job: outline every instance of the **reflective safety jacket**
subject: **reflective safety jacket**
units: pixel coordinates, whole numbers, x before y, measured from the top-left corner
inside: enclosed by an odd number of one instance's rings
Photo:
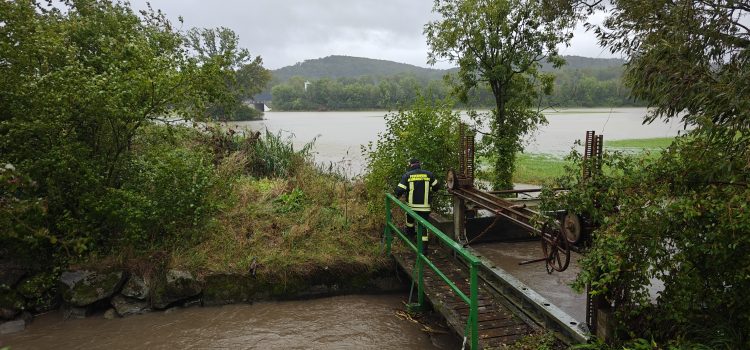
[[[407,193],[408,200],[407,203],[414,211],[425,212],[430,212],[431,208],[429,202],[431,194],[438,189],[438,181],[432,172],[416,167],[403,175],[395,191],[396,196],[399,197],[405,193]]]

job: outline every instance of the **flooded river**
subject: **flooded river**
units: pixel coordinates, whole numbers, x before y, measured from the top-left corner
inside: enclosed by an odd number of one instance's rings
[[[364,111],[360,112],[266,112],[265,120],[234,123],[239,126],[259,130],[266,128],[274,132],[282,131],[288,135],[294,135],[295,146],[299,147],[316,138],[315,149],[317,162],[325,163],[339,163],[352,175],[360,173],[365,163],[361,155],[361,146],[377,140],[377,135],[385,130],[384,115],[388,112],[382,111]],[[545,113],[549,123],[543,126],[533,135],[527,137],[527,152],[552,154],[561,156],[569,152],[575,140],[585,138],[585,130],[594,130],[599,134],[603,134],[606,140],[665,137],[672,137],[682,130],[682,125],[677,122],[664,123],[657,121],[649,125],[642,125],[643,118],[648,111],[644,108],[592,108],[590,109],[575,109],[552,111]]]
[[[0,346],[10,346],[12,350],[33,349],[259,349],[460,349],[460,341],[452,335],[431,336],[420,330],[420,325],[396,316],[396,311],[403,310],[403,295],[379,295],[375,296],[345,296],[301,301],[267,302],[217,307],[195,307],[166,312],[157,312],[106,321],[101,315],[85,319],[64,321],[58,312],[44,315],[36,319],[24,332],[0,336]]]

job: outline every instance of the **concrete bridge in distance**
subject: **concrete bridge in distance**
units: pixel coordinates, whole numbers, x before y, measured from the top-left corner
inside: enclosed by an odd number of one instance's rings
[[[269,100],[257,100],[249,99],[244,101],[243,102],[243,103],[259,111],[264,112],[272,110],[270,109],[272,108],[268,107]]]

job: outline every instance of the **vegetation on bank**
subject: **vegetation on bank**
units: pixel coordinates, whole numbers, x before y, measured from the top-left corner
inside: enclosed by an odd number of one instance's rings
[[[222,210],[207,227],[204,240],[173,255],[171,264],[199,271],[246,273],[250,271],[282,283],[293,277],[305,278],[318,271],[324,269],[346,274],[369,272],[386,266],[387,261],[380,249],[379,240],[382,227],[382,218],[372,215],[367,205],[364,187],[334,173],[325,173],[308,162],[294,164],[291,174],[282,177],[258,178],[240,175],[231,184],[232,189]],[[243,156],[233,156],[221,166],[227,168],[241,168]]]
[[[675,138],[671,137],[665,137],[661,138],[636,139],[614,140],[605,140],[605,147],[609,148],[620,149],[651,150],[649,151],[661,151],[666,149],[674,142]]]
[[[519,153],[516,158],[517,164],[513,176],[513,183],[542,185],[564,174],[565,166],[571,164],[564,159],[553,155],[543,154],[539,154]]]
[[[575,167],[573,160],[568,157],[539,153],[518,153],[516,157],[516,166],[513,175],[513,182],[523,184],[545,185],[554,182],[554,180],[566,174],[566,168]],[[676,138],[665,138],[630,139],[622,140],[605,141],[605,150],[622,152],[630,154],[652,158],[656,157],[670,145]],[[479,178],[485,180],[490,178],[488,166],[489,162],[484,158],[480,158]]]
[[[211,111],[235,105],[245,88],[237,77],[246,73],[253,82],[265,80],[259,58],[248,68],[246,50],[236,48],[237,38],[226,30],[191,31],[195,40],[176,30],[162,12],[149,10],[136,15],[127,4],[107,1],[75,0],[63,4],[64,9],[46,6],[44,2],[0,2],[0,12],[4,14],[0,37],[0,71],[0,228],[0,262],[4,268],[0,285],[0,307],[13,316],[21,309],[43,312],[54,305],[57,276],[69,266],[101,267],[116,266],[138,270],[179,266],[200,271],[251,272],[265,276],[281,285],[331,266],[337,273],[373,271],[386,261],[379,255],[378,242],[382,226],[368,214],[362,187],[333,172],[316,169],[309,157],[309,146],[296,151],[283,135],[230,129],[196,122],[211,119]],[[39,287],[29,293],[18,294],[31,283]]]
[[[581,171],[574,167],[556,182],[572,190],[561,194],[543,193],[542,210],[564,209],[584,215],[598,228],[592,233],[592,246],[579,262],[582,270],[573,286],[580,289],[589,288],[613,314],[615,322],[608,345],[600,343],[591,344],[586,348],[613,349],[738,349],[750,347],[750,306],[747,302],[750,262],[750,212],[747,207],[750,196],[750,142],[748,85],[750,68],[747,64],[750,35],[746,27],[735,20],[750,14],[746,6],[720,1],[685,1],[620,0],[573,8],[587,14],[594,10],[606,11],[607,18],[595,28],[600,44],[614,52],[629,56],[624,78],[634,96],[647,102],[650,106],[646,122],[655,120],[678,121],[692,129],[688,135],[681,136],[654,157],[636,157],[622,153],[608,153],[604,158],[602,171],[594,170],[592,178],[582,179]],[[662,283],[654,299],[651,294],[655,279]],[[583,165],[580,153],[570,156],[576,166]],[[585,5],[580,2],[566,2],[573,6]]]

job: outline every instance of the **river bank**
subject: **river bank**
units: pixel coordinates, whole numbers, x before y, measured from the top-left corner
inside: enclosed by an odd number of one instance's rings
[[[105,202],[112,210],[98,231],[86,232],[91,246],[85,254],[76,253],[68,243],[41,236],[37,246],[15,239],[18,250],[9,245],[0,248],[0,320],[3,333],[24,328],[33,315],[61,308],[68,318],[84,317],[99,312],[109,312],[111,318],[193,304],[212,305],[315,297],[357,293],[377,293],[398,291],[404,288],[390,260],[380,250],[381,218],[369,208],[360,185],[334,172],[328,172],[315,167],[304,150],[295,150],[283,139],[271,134],[238,136],[229,131],[215,130],[205,133],[179,126],[171,127],[155,125],[144,129],[133,146],[139,153],[155,157],[155,167],[136,163],[140,188],[125,187],[112,192],[118,195]],[[160,159],[166,150],[175,152],[175,158]],[[194,164],[182,164],[185,157],[196,157]],[[12,166],[4,171],[15,179]]]

